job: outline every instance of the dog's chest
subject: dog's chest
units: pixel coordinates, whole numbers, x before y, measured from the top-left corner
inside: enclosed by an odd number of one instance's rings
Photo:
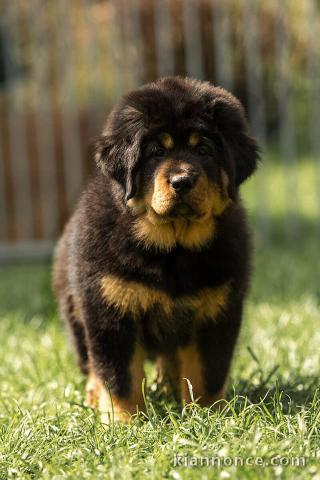
[[[101,281],[101,292],[103,297],[107,304],[111,305],[124,315],[130,315],[135,319],[139,319],[148,316],[151,318],[155,316],[161,318],[164,324],[166,319],[170,319],[170,323],[174,323],[174,319],[183,316],[189,316],[196,320],[215,319],[220,310],[227,304],[230,291],[230,284],[227,282],[219,286],[202,288],[191,293],[178,295],[171,295],[166,291],[142,282],[135,281],[131,281],[112,275],[105,275]]]
[[[138,319],[137,320],[137,330],[139,341],[143,344],[145,349],[151,353],[160,353],[174,351],[177,347],[186,345],[191,341],[195,327],[196,319],[193,311],[185,311],[180,308],[174,308],[170,314],[165,313],[159,304]]]

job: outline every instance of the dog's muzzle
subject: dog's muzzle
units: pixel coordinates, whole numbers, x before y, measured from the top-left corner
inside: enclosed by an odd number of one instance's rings
[[[195,184],[198,177],[198,173],[184,173],[180,174],[175,174],[171,176],[170,175],[169,182],[170,184],[173,189],[178,195],[182,195],[188,193],[192,188]]]

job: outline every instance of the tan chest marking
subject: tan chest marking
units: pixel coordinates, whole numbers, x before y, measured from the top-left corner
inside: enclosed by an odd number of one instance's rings
[[[209,318],[214,319],[222,308],[227,305],[230,292],[230,287],[229,282],[223,285],[215,288],[205,288],[193,295],[186,295],[174,299],[164,292],[151,287],[146,286],[138,282],[131,281],[127,281],[112,275],[107,275],[101,279],[101,291],[104,299],[123,314],[128,313],[136,318],[156,307],[162,308],[166,315],[172,314],[174,309],[184,309],[193,311],[196,318],[201,319]]]
[[[192,191],[191,199],[194,205],[198,205],[200,210],[205,213],[203,218],[191,221],[184,218],[176,218],[168,222],[159,220],[159,215],[163,214],[171,208],[174,204],[175,199],[167,183],[165,167],[164,166],[155,179],[155,185],[148,191],[145,198],[145,208],[147,213],[136,219],[133,225],[133,233],[138,240],[146,246],[150,248],[155,247],[161,250],[169,251],[178,244],[189,250],[196,250],[203,247],[207,243],[215,236],[216,228],[215,216],[220,216],[231,202],[227,194],[227,186],[228,178],[224,171],[222,174],[223,178],[223,192],[218,185],[209,182],[207,178],[203,176],[198,179],[196,186]],[[146,208],[149,204],[153,208]]]
[[[165,312],[169,314],[171,311],[171,305],[169,297],[164,293],[156,289],[148,287],[140,283],[132,281],[127,281],[112,275],[107,275],[101,279],[101,289],[103,298],[110,304],[122,313],[129,313],[135,316],[145,313],[156,305],[161,305]]]
[[[199,249],[213,237],[215,224],[214,219],[210,218],[204,222],[191,222],[187,220],[181,219],[168,223],[158,224],[159,225],[154,224],[146,217],[141,217],[135,222],[134,229],[135,236],[147,246],[151,247],[155,246],[161,250],[170,250],[179,244],[185,248],[192,250]]]

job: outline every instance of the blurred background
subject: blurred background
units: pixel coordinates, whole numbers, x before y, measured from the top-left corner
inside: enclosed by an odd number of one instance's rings
[[[216,478],[319,478],[320,278],[319,244],[320,232],[320,0],[0,0],[0,425],[0,478],[139,478]],[[263,148],[263,161],[257,174],[241,188],[254,234],[255,250],[251,293],[246,304],[245,318],[228,388],[229,408],[211,422],[208,412],[183,415],[181,422],[173,409],[144,423],[141,430],[98,427],[91,410],[83,408],[84,383],[63,328],[51,290],[51,257],[54,245],[93,167],[91,143],[101,130],[106,116],[123,92],[159,77],[173,74],[188,75],[213,82],[232,91],[244,103],[252,130]],[[228,466],[219,472],[173,470],[172,453],[212,456],[213,452],[244,458],[257,454],[264,458],[281,458],[275,469],[237,471]],[[154,383],[156,372],[147,364],[149,412],[161,412],[167,404]],[[306,459],[308,468],[292,467],[280,460]]]
[[[263,163],[258,174],[244,187],[243,194],[246,199],[258,246],[285,241],[291,243],[310,238],[318,242],[320,228],[320,60],[320,4],[319,0],[81,0],[3,0],[0,5],[0,261],[5,262],[22,258],[42,259],[50,257],[54,243],[69,216],[93,166],[90,145],[101,129],[107,114],[122,94],[128,90],[164,75],[179,74],[209,80],[232,91],[245,105],[252,131],[263,147]]]

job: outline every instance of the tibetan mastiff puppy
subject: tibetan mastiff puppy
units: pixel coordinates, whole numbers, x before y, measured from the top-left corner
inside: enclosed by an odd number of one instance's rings
[[[161,376],[167,379],[183,402],[191,402],[191,382],[194,398],[200,405],[209,406],[224,396],[227,376],[241,322],[244,299],[248,288],[250,245],[245,213],[239,197],[239,186],[257,169],[258,147],[249,134],[242,106],[236,98],[223,89],[198,80],[169,76],[127,94],[109,115],[104,129],[97,142],[95,156],[97,168],[61,238],[56,251],[54,270],[54,288],[59,304],[61,315],[69,325],[75,343],[81,370],[88,376],[86,403],[117,420],[126,420],[139,409],[143,409],[142,381],[144,377],[144,359],[156,359]]]

